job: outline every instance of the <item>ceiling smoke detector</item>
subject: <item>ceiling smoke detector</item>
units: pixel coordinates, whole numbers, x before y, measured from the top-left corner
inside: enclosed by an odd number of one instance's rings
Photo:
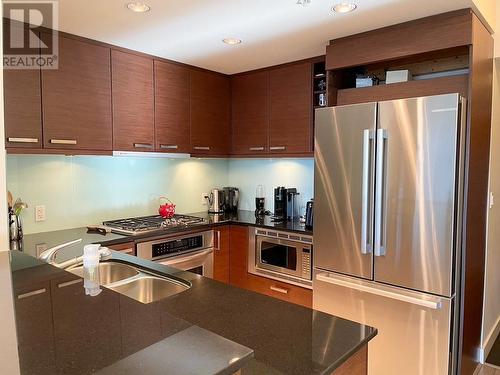
[[[332,7],[332,10],[337,13],[348,13],[354,11],[357,7],[358,6],[354,3],[351,3],[343,2],[338,4],[337,4]]]
[[[311,4],[311,0],[297,0],[296,4],[299,5],[305,6],[309,4],[310,2]]]
[[[230,45],[236,45],[241,43],[242,41],[242,40],[235,38],[225,38],[221,41],[223,41],[223,43]]]
[[[144,13],[150,11],[150,6],[142,2],[131,2],[126,4],[127,8],[132,11],[138,13]]]

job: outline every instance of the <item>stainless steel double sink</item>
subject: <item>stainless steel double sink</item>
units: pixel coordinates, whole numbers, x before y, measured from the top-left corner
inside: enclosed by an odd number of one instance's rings
[[[145,304],[157,301],[182,292],[190,288],[191,284],[187,281],[183,282],[175,279],[157,275],[144,271],[131,265],[111,261],[107,262],[103,262],[99,264],[100,280],[101,285]],[[83,278],[83,266],[69,267],[67,271]]]

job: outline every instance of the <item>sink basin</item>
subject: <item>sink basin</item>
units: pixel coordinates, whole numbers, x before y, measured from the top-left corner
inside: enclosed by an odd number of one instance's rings
[[[119,263],[113,262],[103,262],[99,264],[99,271],[100,283],[103,285],[114,283],[120,281],[139,275],[139,271],[134,267]],[[83,277],[83,265],[78,267],[70,268],[68,271],[80,277]]]
[[[142,275],[129,281],[107,286],[110,289],[134,299],[145,304],[157,301],[162,299],[182,292],[188,289],[190,287],[179,282],[174,281],[147,275]]]

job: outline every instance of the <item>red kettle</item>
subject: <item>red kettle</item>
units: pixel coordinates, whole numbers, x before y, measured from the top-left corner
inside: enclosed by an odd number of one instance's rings
[[[175,214],[175,209],[176,205],[172,203],[169,199],[163,196],[159,197],[160,205],[158,211],[158,212],[163,218],[167,219],[172,218]],[[162,203],[162,201],[166,201],[166,203]]]

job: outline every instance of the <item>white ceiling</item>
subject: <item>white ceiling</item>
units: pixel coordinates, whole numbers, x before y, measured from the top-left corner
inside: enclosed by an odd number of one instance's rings
[[[143,14],[134,13],[126,9],[126,0],[59,0],[59,26],[60,30],[158,56],[229,74],[244,71],[324,54],[327,43],[331,39],[430,15],[471,6],[472,0],[354,0],[359,8],[351,14],[335,14],[330,10],[333,4],[342,0],[312,0],[308,6],[298,6],[294,0],[142,0],[151,6],[151,11]],[[220,41],[226,37],[235,37],[243,40],[242,44],[234,46],[225,45]],[[409,40],[418,36],[408,35]]]

